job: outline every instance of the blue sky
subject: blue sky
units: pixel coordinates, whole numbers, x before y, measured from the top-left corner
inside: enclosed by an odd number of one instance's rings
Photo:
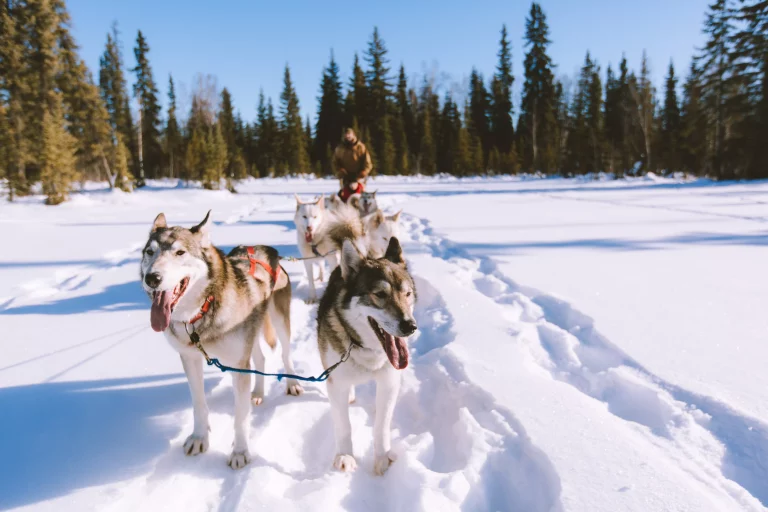
[[[488,78],[495,69],[500,27],[506,22],[513,46],[515,83],[514,102],[517,107],[522,75],[524,22],[531,4],[526,2],[491,0],[480,2],[391,0],[387,2],[234,1],[218,2],[191,0],[68,0],[74,33],[86,63],[97,77],[99,58],[112,22],[118,21],[126,64],[134,66],[133,48],[137,30],[142,30],[150,45],[150,62],[164,102],[166,98],[168,76],[171,72],[179,88],[180,108],[188,110],[188,97],[196,72],[215,74],[220,87],[226,86],[232,94],[236,107],[247,121],[254,118],[260,88],[277,103],[282,85],[284,65],[289,63],[304,117],[309,113],[314,118],[320,77],[333,48],[345,82],[349,78],[354,52],[363,53],[375,24],[387,45],[394,74],[402,61],[410,78],[419,78],[426,73],[435,76],[443,87],[462,93],[473,65]],[[708,0],[540,0],[550,26],[552,43],[550,53],[557,66],[557,75],[574,76],[589,49],[604,71],[609,62],[615,66],[625,52],[631,68],[638,69],[643,50],[647,50],[655,82],[660,88],[670,59],[674,60],[678,75],[685,76],[695,49],[703,43],[701,27]]]

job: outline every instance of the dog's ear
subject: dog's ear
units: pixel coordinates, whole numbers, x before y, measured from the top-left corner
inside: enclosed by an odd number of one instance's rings
[[[375,199],[377,191],[377,190],[376,190],[374,191],[373,191],[372,195]]]
[[[360,197],[359,195],[353,195],[349,198],[348,203],[349,205],[357,209],[359,209]]]
[[[403,257],[402,249],[398,239],[394,236],[390,238],[389,244],[385,253],[384,259],[388,260],[393,263],[400,265],[404,265],[405,261]]]
[[[304,204],[298,195],[298,194],[295,193],[294,195],[297,205],[297,210],[300,205]]]
[[[211,210],[209,210],[206,215],[202,222],[195,226],[189,230],[198,237],[202,247],[210,247],[210,220]]]
[[[358,251],[349,239],[345,239],[342,246],[341,253],[341,264],[340,262],[342,277],[346,282],[358,272],[362,262],[362,258]]]
[[[401,209],[393,215],[386,218],[389,220],[396,222],[398,222],[401,214],[403,210]]]
[[[320,209],[324,209],[325,207],[324,194],[321,194],[321,195],[317,201],[316,202],[316,203]]]
[[[167,222],[164,213],[159,213],[154,221],[151,233],[154,233],[161,229],[167,228]]]
[[[382,211],[378,209],[375,213],[370,216],[370,224],[372,229],[376,229],[382,224],[384,223],[385,219]]]

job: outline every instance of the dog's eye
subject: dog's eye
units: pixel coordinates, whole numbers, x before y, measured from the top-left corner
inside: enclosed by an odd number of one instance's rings
[[[306,215],[302,217],[305,219],[309,219],[308,218]]]
[[[385,242],[389,240],[389,238],[387,237],[382,237]]]
[[[148,256],[152,256],[154,255],[154,251],[152,249],[148,249],[147,248],[146,253]]]
[[[409,290],[406,294],[406,297],[410,297],[412,294],[411,290],[410,292]]]
[[[177,256],[181,256],[185,254],[187,252],[183,250],[178,250],[176,253]]]
[[[387,297],[387,293],[384,291],[380,291],[375,293],[375,296],[380,299],[384,299]]]

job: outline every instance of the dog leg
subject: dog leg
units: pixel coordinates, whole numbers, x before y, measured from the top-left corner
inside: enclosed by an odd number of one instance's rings
[[[269,311],[270,316],[282,348],[282,359],[286,373],[296,374],[290,355],[290,340],[291,336],[289,311],[282,311],[282,307],[290,307],[289,303],[285,305],[276,297],[270,304]],[[296,379],[286,378],[287,392],[289,395],[298,396],[304,393],[304,389]]]
[[[324,282],[324,266],[322,260],[318,262],[318,276],[317,280],[320,282]]]
[[[235,434],[232,453],[227,464],[233,469],[242,469],[250,460],[250,456],[248,448],[248,435],[250,423],[251,403],[249,394],[250,388],[250,374],[235,373],[232,378],[233,380],[233,385],[235,408],[235,415],[234,428]]]
[[[329,254],[325,257],[325,261],[328,267],[329,276],[335,269],[339,264],[338,252],[333,253]]]
[[[252,404],[258,406],[263,402],[265,392],[264,383],[264,376],[256,374],[255,376],[253,389],[251,393],[251,400]],[[252,354],[253,358],[254,368],[259,371],[264,372],[265,368],[265,357],[258,339],[255,341]]]
[[[184,454],[194,456],[203,453],[208,450],[209,442],[209,428],[208,417],[209,413],[205,397],[203,370],[203,360],[201,356],[197,354],[193,355],[186,355],[181,355],[181,359],[191,392],[193,407],[194,425],[193,432],[186,440],[183,445]]]
[[[375,417],[373,433],[374,441],[374,471],[376,475],[383,475],[396,459],[396,455],[391,451],[391,423],[395,406],[401,383],[401,376],[399,372],[390,370],[385,372],[377,378],[376,389],[376,400]]]
[[[347,384],[343,384],[333,379],[327,380],[327,389],[330,402],[336,440],[337,450],[337,454],[334,461],[334,467],[338,470],[344,472],[351,472],[356,469],[357,463],[353,454],[353,450],[351,432],[351,424],[349,416],[349,401],[350,386]]]
[[[349,399],[349,403],[351,404],[355,402],[356,400],[355,386],[350,386]]]
[[[315,287],[314,276],[314,272],[312,260],[305,260],[304,262],[307,275],[309,290],[308,298],[306,303],[313,303],[317,301],[316,291]]]

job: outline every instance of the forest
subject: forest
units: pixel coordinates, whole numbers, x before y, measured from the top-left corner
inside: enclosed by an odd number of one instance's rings
[[[669,62],[662,90],[655,89],[646,57],[634,64],[620,56],[618,68],[603,67],[587,52],[577,77],[560,77],[548,51],[552,38],[542,6],[534,1],[524,22],[524,65],[519,77],[513,73],[511,43],[506,25],[500,27],[496,69],[490,77],[472,68],[466,95],[441,94],[428,76],[411,82],[404,67],[394,68],[383,37],[374,26],[364,54],[355,56],[348,82],[344,84],[332,50],[321,77],[314,126],[302,112],[288,65],[283,70],[283,90],[276,102],[260,94],[256,119],[247,120],[234,109],[230,92],[204,71],[196,77],[187,112],[178,112],[173,75],[161,80],[152,73],[150,43],[140,31],[136,34],[131,59],[123,54],[118,24],[109,28],[99,67],[93,74],[79,56],[65,0],[1,0],[0,5],[0,173],[8,200],[30,194],[38,182],[48,204],[59,204],[84,180],[104,181],[127,192],[151,179],[170,178],[199,181],[207,188],[234,188],[241,178],[313,173],[319,176],[333,175],[331,155],[345,127],[353,127],[372,153],[375,174],[395,175],[448,173],[457,176],[529,173],[569,176],[606,172],[617,178],[651,172],[665,174],[680,172],[722,180],[768,178],[768,0],[714,0],[705,14],[702,29],[707,39],[682,72]],[[523,81],[518,105],[512,99],[515,80]],[[167,95],[166,108],[161,107],[161,94]]]

